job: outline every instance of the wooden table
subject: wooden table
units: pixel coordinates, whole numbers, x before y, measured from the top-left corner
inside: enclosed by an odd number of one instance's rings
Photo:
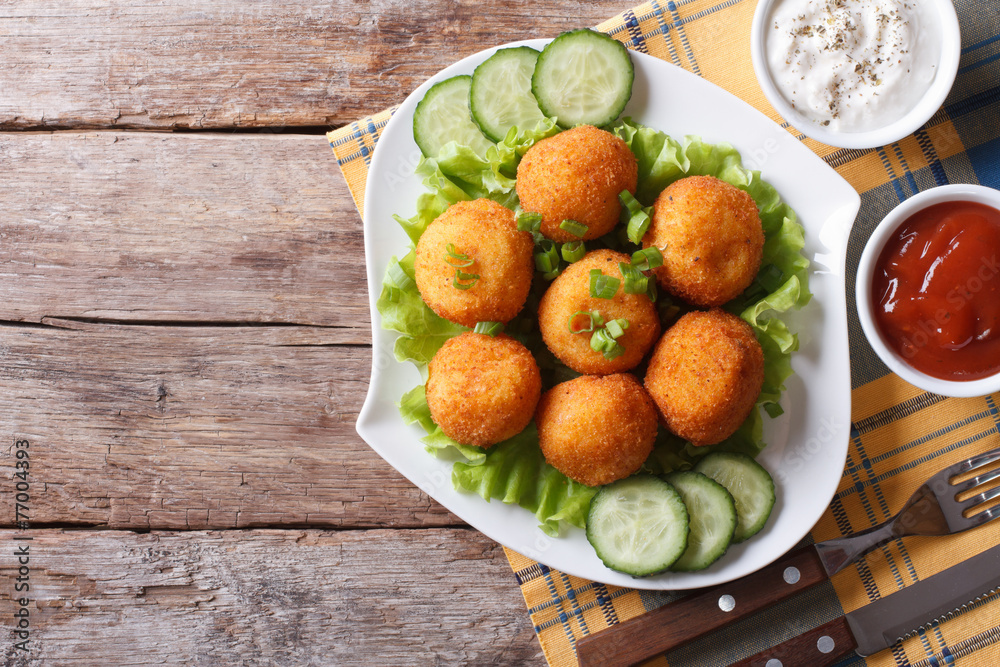
[[[322,133],[396,103],[446,64],[487,46],[592,25],[629,7],[624,1],[374,2],[271,0],[209,3],[191,0],[99,3],[82,0],[9,0],[0,2],[0,325],[0,421],[3,521],[0,537],[0,610],[2,664],[544,664],[521,595],[500,547],[446,511],[376,456],[353,429],[368,383],[371,353],[361,220]]]

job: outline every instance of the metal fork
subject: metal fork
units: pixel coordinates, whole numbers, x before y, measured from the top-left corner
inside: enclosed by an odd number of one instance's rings
[[[577,656],[582,667],[631,665],[678,647],[817,585],[864,555],[894,539],[914,535],[928,536],[953,534],[981,525],[1000,516],[1000,504],[965,517],[967,511],[1000,496],[1000,487],[991,488],[960,501],[957,497],[1000,478],[999,468],[953,484],[951,480],[1000,461],[1000,448],[972,457],[943,469],[921,485],[897,514],[882,524],[860,533],[807,546],[785,555],[770,565],[738,580],[708,588],[608,629],[582,638],[577,642]]]

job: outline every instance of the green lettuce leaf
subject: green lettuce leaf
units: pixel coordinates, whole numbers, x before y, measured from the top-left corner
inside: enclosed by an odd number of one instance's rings
[[[521,433],[487,450],[485,462],[480,465],[470,465],[458,462],[453,466],[452,479],[456,488],[478,494],[485,499],[497,498],[508,504],[516,503],[534,513],[543,531],[552,536],[558,536],[561,521],[584,528],[590,502],[597,490],[569,479],[546,462],[538,445],[538,435],[533,421]]]
[[[758,205],[765,234],[762,267],[753,285],[725,308],[751,324],[765,354],[765,382],[756,408],[731,438],[711,447],[696,447],[661,429],[654,450],[643,467],[654,475],[689,468],[711,451],[736,451],[755,456],[764,448],[762,409],[772,415],[780,414],[779,399],[791,370],[790,356],[798,347],[797,338],[780,318],[781,313],[804,306],[811,297],[808,287],[809,261],[801,254],[805,235],[793,212],[758,172],[743,168],[739,153],[729,144],[708,144],[693,136],[679,142],[664,133],[625,119],[611,129],[630,146],[640,166],[636,198],[645,206],[651,205],[660,191],[675,180],[691,175],[714,175],[748,192]],[[487,450],[460,445],[446,436],[431,418],[423,385],[404,393],[399,409],[406,424],[419,423],[427,434],[421,441],[434,454],[454,461],[452,482],[457,489],[518,504],[534,513],[546,534],[557,535],[563,522],[583,528],[595,489],[576,483],[544,462],[533,421],[522,433]],[[426,226],[454,202],[485,197],[514,209],[518,204],[514,182],[518,160],[537,141],[559,131],[549,118],[528,132],[513,130],[482,158],[458,144],[448,144],[435,159],[423,159],[416,169],[428,190],[418,199],[416,215],[408,219],[396,218],[415,245]],[[377,304],[385,327],[400,333],[393,350],[398,361],[410,360],[422,370],[447,338],[468,330],[435,315],[423,302],[415,286],[412,252],[390,263]],[[526,344],[536,357],[549,384],[574,376],[546,350],[529,315],[522,314],[508,325],[507,331]],[[629,253],[633,249],[617,230],[599,242]],[[526,310],[537,304],[535,291]],[[663,297],[667,310],[677,310]],[[545,290],[542,281],[532,289]]]
[[[423,301],[417,288],[414,276],[415,251],[410,251],[402,260],[392,257],[383,282],[382,290],[376,304],[382,319],[383,328],[401,333],[394,343],[394,355],[399,362],[411,361],[419,366],[427,364],[446,340],[469,329],[436,315]]]
[[[426,400],[425,385],[419,385],[403,395],[399,404],[400,413],[405,424],[419,424],[428,435],[420,440],[426,447],[427,451],[443,458],[450,458],[450,447],[463,456],[469,465],[480,465],[485,461],[486,455],[483,449],[460,444],[449,438],[433,420]]]

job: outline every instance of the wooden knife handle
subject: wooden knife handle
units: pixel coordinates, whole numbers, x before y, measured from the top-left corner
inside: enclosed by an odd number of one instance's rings
[[[746,617],[809,588],[827,579],[827,575],[814,546],[809,545],[786,555],[765,568],[735,581],[705,589],[630,620],[580,639],[576,647],[580,667],[605,667],[631,665],[673,649],[712,632],[727,624]]]
[[[856,643],[845,618],[841,616],[834,620],[776,646],[736,663],[731,667],[825,667],[832,665],[857,647]]]

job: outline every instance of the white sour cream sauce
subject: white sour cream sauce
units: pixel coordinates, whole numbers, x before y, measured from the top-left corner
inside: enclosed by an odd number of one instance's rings
[[[774,83],[792,107],[809,119],[832,130],[854,132],[878,129],[900,118],[913,108],[930,86],[935,76],[941,50],[941,33],[921,9],[922,0],[779,0],[772,13],[766,39],[767,56]]]

